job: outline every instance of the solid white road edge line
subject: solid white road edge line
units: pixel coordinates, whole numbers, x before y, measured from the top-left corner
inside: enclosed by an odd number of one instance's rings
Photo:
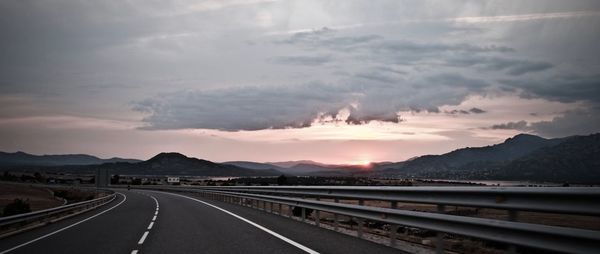
[[[229,211],[209,203],[202,201],[198,199],[174,193],[162,192],[166,194],[173,195],[189,199],[203,204],[212,207],[228,214],[249,224],[266,232],[292,245],[308,253],[313,254],[319,254],[319,252],[313,250],[303,245],[292,240],[277,233],[258,224],[240,216]]]
[[[84,222],[94,218],[107,212],[117,207],[126,201],[127,199],[126,195],[118,192],[116,193],[124,197],[124,199],[120,202],[114,206],[109,208],[108,209],[82,220],[60,229],[39,237],[24,243],[3,251],[0,254],[4,254],[32,243],[40,240],[65,230],[80,224]]]

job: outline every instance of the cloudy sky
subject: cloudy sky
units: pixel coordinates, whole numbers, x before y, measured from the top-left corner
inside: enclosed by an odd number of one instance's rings
[[[147,1],[3,0],[0,6],[0,150],[11,152],[19,150],[38,154],[87,153],[103,157],[119,156],[146,159],[161,151],[176,151],[191,156],[217,161],[237,160],[274,161],[308,159],[331,163],[360,163],[368,161],[398,161],[424,154],[438,154],[462,147],[494,144],[519,133],[529,133],[551,138],[600,132],[600,0],[409,1],[391,0],[285,1],[281,0]]]

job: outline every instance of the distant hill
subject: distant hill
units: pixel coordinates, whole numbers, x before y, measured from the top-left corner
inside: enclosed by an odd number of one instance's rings
[[[62,165],[63,161],[57,161],[53,164],[45,163],[33,163],[7,164],[3,169],[33,171],[46,171],[76,173],[93,173],[100,168],[105,168],[110,170],[111,174],[136,175],[179,175],[204,176],[278,176],[283,173],[273,169],[258,170],[245,168],[232,165],[215,163],[210,161],[193,158],[177,153],[161,153],[146,161],[130,160],[115,160],[100,164],[78,164],[74,163]]]
[[[555,146],[547,147],[542,148],[532,153],[515,160],[502,167],[501,171],[503,179],[522,179],[533,178],[546,181],[573,181],[584,182],[590,180],[600,181],[600,134],[595,134],[588,136],[577,136],[568,138],[563,142]]]
[[[296,161],[292,161],[272,162],[267,162],[267,164],[269,164],[277,166],[283,168],[290,168],[301,164],[308,165],[327,166],[327,164],[317,162],[310,160],[298,160]]]
[[[553,139],[549,139],[527,134],[519,134],[499,144],[482,147],[469,147],[460,149],[441,155],[426,155],[399,162],[391,162],[373,163],[368,167],[356,165],[332,165],[309,161],[293,161],[269,163],[260,163],[245,161],[234,161],[219,163],[193,158],[177,153],[161,153],[146,161],[115,158],[111,159],[102,159],[87,155],[32,155],[21,152],[13,153],[0,153],[0,169],[39,171],[54,171],[80,173],[92,173],[99,168],[108,168],[114,174],[145,175],[183,175],[206,176],[278,176],[282,174],[306,176],[374,176],[381,177],[477,180],[510,180],[570,182],[600,182],[600,134]]]
[[[240,167],[233,165],[215,163],[210,161],[189,157],[179,153],[161,153],[148,160],[139,163],[127,164],[122,163],[110,164],[103,164],[102,166],[110,169],[115,173],[135,175],[182,175],[205,176],[277,176],[283,174],[277,170],[271,169],[259,170]]]
[[[502,143],[491,146],[459,149],[442,155],[425,155],[400,163],[396,163],[379,166],[381,174],[387,176],[444,179],[469,179],[474,180],[497,179],[543,181],[578,181],[583,182],[600,181],[599,147],[600,145],[599,134],[555,139],[545,139],[537,136],[525,134],[520,134],[506,140]]]
[[[221,163],[222,164],[232,165],[245,168],[259,170],[273,169],[277,170],[281,170],[282,168],[275,165],[270,164],[266,163],[262,163],[247,161],[229,161]]]
[[[139,162],[141,160],[131,159],[114,158],[106,159],[102,159],[94,156],[83,154],[50,155],[34,155],[19,151],[19,152],[12,153],[0,152],[0,168],[19,166],[48,166],[71,165],[96,165],[105,163],[124,162],[132,163]]]
[[[258,170],[273,169],[289,175],[308,176],[348,176],[353,174],[354,170],[358,170],[360,166],[349,165],[326,164],[308,160],[300,160],[296,161],[274,162],[262,163],[246,161],[232,161],[224,162],[223,164],[233,165],[246,168]]]
[[[509,161],[520,157],[530,153],[540,148],[551,146],[561,143],[562,139],[546,139],[537,136],[526,134],[520,134],[506,140],[502,143],[484,147],[469,147],[460,149],[441,155],[427,155],[418,157],[395,165],[383,165],[384,168],[390,168],[393,166],[403,169],[405,171],[435,171],[460,168],[471,163],[484,162],[500,162]]]

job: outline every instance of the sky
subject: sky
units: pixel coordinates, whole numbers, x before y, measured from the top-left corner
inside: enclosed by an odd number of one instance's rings
[[[591,134],[600,131],[600,0],[531,0],[473,1],[382,0],[292,1],[277,0],[151,1],[3,0],[0,6],[0,151],[23,151],[36,154],[86,153],[106,158],[114,156],[147,159],[160,152],[171,151],[215,161],[246,160],[262,162],[308,159],[328,163],[358,164],[373,161],[400,161],[424,154],[441,154],[458,148],[495,144],[522,132],[549,138]]]

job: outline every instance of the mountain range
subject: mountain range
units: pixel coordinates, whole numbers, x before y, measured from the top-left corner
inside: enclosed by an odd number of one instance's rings
[[[347,176],[358,173],[365,170],[365,167],[361,165],[326,164],[307,160],[300,160],[298,161],[275,162],[261,163],[246,161],[233,161],[223,162],[226,164],[247,168],[259,170],[272,169],[292,175],[311,176]]]
[[[466,148],[460,149],[441,155],[425,155],[403,162],[384,165],[377,170],[378,175],[406,178],[456,179],[473,180],[514,180],[551,181],[600,182],[600,134],[594,134],[586,136],[575,136],[563,138],[547,139],[532,135],[520,134],[499,144],[484,147]]]
[[[73,165],[91,165],[107,163],[122,162],[133,163],[140,162],[140,160],[132,159],[125,159],[116,157],[108,159],[102,159],[91,155],[81,154],[50,155],[34,155],[19,151],[19,152],[12,153],[0,152],[0,167],[21,166],[50,166]]]
[[[98,169],[103,168],[109,169],[112,174],[135,175],[177,175],[200,176],[277,176],[284,173],[274,170],[268,169],[262,170],[256,170],[225,164],[215,163],[210,161],[189,157],[179,153],[161,153],[145,161],[126,159],[95,160],[93,164],[91,160],[81,160],[81,155],[58,155],[50,157],[33,155],[18,152],[16,153],[5,153],[0,158],[0,168],[6,170],[44,171],[49,172],[85,173],[92,174]],[[22,157],[26,157],[33,158],[31,162],[15,159]]]
[[[146,161],[119,158],[101,159],[93,156],[80,154],[68,155],[33,155],[22,152],[10,153],[0,152],[0,169],[40,170],[93,173],[97,168],[108,168],[115,174],[146,175],[185,175],[208,176],[276,176],[282,174],[308,176],[358,176],[468,180],[507,180],[593,182],[600,182],[600,134],[549,139],[527,134],[519,134],[498,144],[482,147],[467,147],[439,155],[426,155],[412,158],[406,161],[373,163],[369,165],[337,165],[325,164],[307,160],[263,163],[247,161],[233,161],[218,163],[190,157],[177,153],[161,153]]]

